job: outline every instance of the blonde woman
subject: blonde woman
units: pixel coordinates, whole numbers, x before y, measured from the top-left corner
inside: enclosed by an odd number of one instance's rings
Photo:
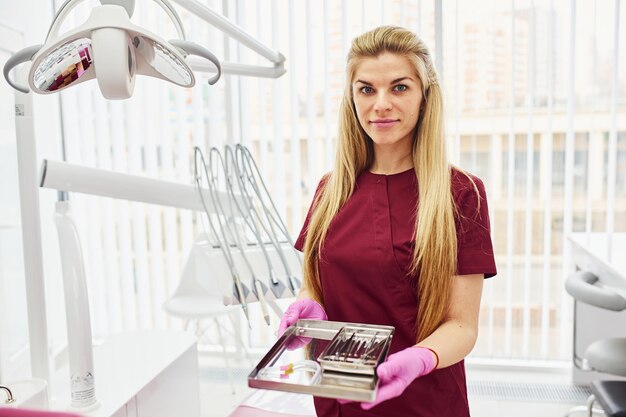
[[[321,180],[296,246],[304,255],[304,285],[297,301],[288,307],[281,321],[279,335],[301,317],[396,326],[389,357],[377,370],[380,383],[375,402],[357,403],[315,398],[317,416],[405,416],[460,417],[469,415],[463,358],[472,350],[476,340],[483,279],[496,274],[484,186],[479,179],[451,166],[446,157],[442,93],[432,59],[424,43],[412,33],[401,27],[378,27],[354,39],[348,56],[347,83],[340,112],[338,147],[334,169]]]

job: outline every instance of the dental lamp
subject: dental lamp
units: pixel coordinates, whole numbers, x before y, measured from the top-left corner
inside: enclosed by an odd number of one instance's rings
[[[217,69],[217,74],[207,81],[212,85],[221,77],[220,61],[206,48],[186,40],[179,16],[166,0],[154,0],[166,10],[175,25],[180,39],[168,41],[132,23],[130,19],[134,9],[134,0],[121,1],[101,0],[101,5],[93,8],[89,17],[82,25],[60,36],[59,30],[66,17],[81,0],[67,0],[61,7],[50,28],[44,45],[34,45],[20,50],[9,59],[4,68],[4,76],[12,87],[25,93],[30,90],[42,94],[50,94],[95,78],[104,97],[108,99],[128,99],[132,94],[137,74],[162,79],[183,87],[195,86],[195,76],[185,60],[188,55],[197,55],[213,63]],[[12,81],[8,74],[14,67],[28,61],[33,61],[28,76],[28,87]]]
[[[179,38],[168,41],[149,31],[131,22],[136,0],[100,0],[101,5],[93,8],[89,17],[83,24],[63,34],[58,33],[67,15],[83,0],[67,0],[60,8],[49,30],[44,45],[35,45],[24,48],[10,57],[3,69],[4,77],[13,88],[24,93],[31,91],[41,94],[50,94],[95,78],[104,97],[108,99],[127,99],[132,95],[136,76],[143,75],[161,79],[183,87],[192,87],[196,83],[192,68],[217,73],[207,81],[211,86],[218,81],[223,71],[221,62],[207,49],[186,39],[180,18],[168,0],[152,0],[164,9],[175,25]],[[285,73],[283,64],[285,59],[281,54],[270,50],[227,20],[195,1],[183,0],[173,0],[256,51],[273,62],[275,67],[261,67],[241,64],[225,63],[224,73],[276,78]],[[17,66],[28,61],[32,62],[25,85],[11,79],[10,71]],[[193,55],[200,58],[190,59]]]
[[[270,61],[272,66],[262,66],[225,62],[221,63],[209,50],[186,39],[181,20],[169,0],[154,0],[168,15],[175,25],[179,39],[167,40],[131,22],[135,4],[135,0],[101,0],[84,23],[64,33],[58,33],[66,17],[82,0],[66,0],[59,10],[49,30],[44,44],[26,47],[10,57],[3,68],[5,80],[17,91],[15,104],[18,168],[29,332],[32,375],[50,381],[42,251],[35,138],[31,91],[40,94],[52,94],[95,78],[103,96],[108,99],[126,99],[132,96],[136,77],[142,75],[161,79],[182,87],[193,87],[196,81],[192,70],[216,74],[207,81],[212,85],[224,74],[277,78],[285,73],[283,55],[267,47],[236,25],[196,0],[171,0]],[[60,201],[57,205],[56,221],[60,242],[69,242],[67,253],[76,252],[77,239],[66,202]],[[74,295],[86,293],[83,267],[62,254],[62,264],[64,271],[64,284],[76,291]],[[87,375],[72,392],[78,395],[72,398],[72,405],[86,412],[96,407],[92,375]],[[68,348],[73,343],[84,352],[91,348],[91,334],[88,321],[83,317],[80,322],[68,323],[69,328],[90,330],[76,337],[70,336],[68,327]],[[83,363],[70,361],[70,368],[92,369],[91,354],[74,356]],[[85,296],[85,303],[72,310],[89,311]],[[190,196],[190,189],[179,189],[182,195]],[[13,68],[17,73],[14,80],[10,77]],[[74,312],[73,317],[81,317]]]

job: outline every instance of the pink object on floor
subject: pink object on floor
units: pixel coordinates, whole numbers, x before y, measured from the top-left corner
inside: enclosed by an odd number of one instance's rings
[[[264,410],[253,407],[241,405],[227,417],[307,417],[299,414],[289,414],[283,413]],[[313,415],[309,417],[314,417]]]
[[[69,413],[54,412],[41,410],[34,410],[20,409],[5,407],[0,407],[0,417],[81,417],[77,414]]]
[[[313,397],[310,395],[270,390],[253,390],[251,394],[228,416],[231,417],[315,417],[316,414],[313,402]]]

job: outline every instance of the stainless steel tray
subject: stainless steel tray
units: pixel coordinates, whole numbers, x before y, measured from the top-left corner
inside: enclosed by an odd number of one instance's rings
[[[342,322],[307,320],[299,320],[296,324],[288,329],[251,372],[248,377],[248,386],[255,388],[310,394],[321,397],[346,399],[357,401],[374,401],[378,380],[374,369],[386,359],[394,332],[394,327]],[[367,364],[371,371],[362,366],[351,364],[345,368],[336,363],[331,367],[322,354],[327,352],[329,344],[341,330],[353,332],[357,330],[364,334],[375,335],[378,346],[376,357],[369,360]]]

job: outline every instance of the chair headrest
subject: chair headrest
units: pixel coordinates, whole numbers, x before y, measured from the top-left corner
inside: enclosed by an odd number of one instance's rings
[[[598,277],[592,273],[587,271],[577,271],[569,276],[566,280],[565,287],[567,292],[578,301],[598,307],[614,311],[621,311],[626,309],[626,298],[615,292],[607,288],[601,287],[596,284]]]

